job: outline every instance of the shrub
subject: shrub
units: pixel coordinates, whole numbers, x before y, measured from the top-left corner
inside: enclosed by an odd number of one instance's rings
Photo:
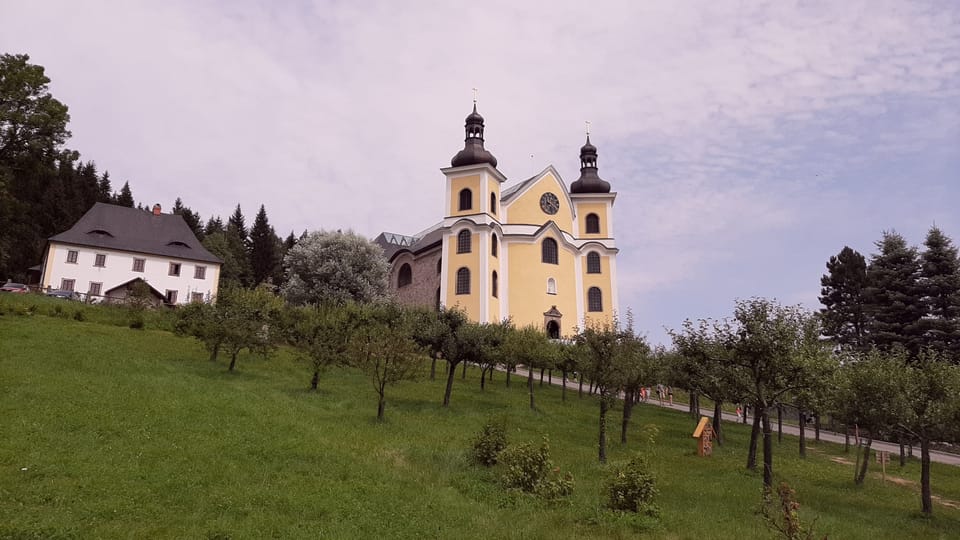
[[[78,309],[74,314],[73,316],[74,320],[79,321],[77,322],[82,322],[86,320],[86,317],[84,312],[82,309]]]
[[[778,537],[790,540],[813,540],[817,535],[812,527],[805,527],[801,524],[798,511],[800,506],[796,499],[794,490],[785,482],[781,482],[777,488],[775,496],[770,488],[764,488],[763,502],[760,513],[770,529],[774,531]]]
[[[505,449],[499,456],[499,461],[503,468],[501,480],[505,487],[535,494],[547,499],[555,499],[566,496],[572,493],[574,483],[572,474],[568,472],[561,475],[560,469],[554,467],[549,457],[549,442],[545,436],[539,448],[535,448],[531,443],[525,443]]]
[[[608,496],[607,507],[616,510],[654,515],[659,511],[652,502],[654,497],[658,493],[655,487],[655,477],[648,469],[646,461],[640,456],[636,456],[628,462],[614,468],[611,478],[607,482],[606,489]]]
[[[145,328],[145,319],[143,313],[132,313],[129,323],[129,328],[134,329],[139,329],[141,330]]]
[[[495,465],[501,452],[507,447],[506,432],[502,422],[492,421],[488,421],[477,435],[473,441],[472,448],[471,457],[474,462],[481,465],[489,467]]]

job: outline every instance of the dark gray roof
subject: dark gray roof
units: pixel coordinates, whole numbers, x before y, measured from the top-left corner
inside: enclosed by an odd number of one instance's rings
[[[101,203],[96,203],[69,230],[51,237],[49,241],[82,246],[94,247],[214,263],[224,262],[204,248],[180,215],[170,214],[153,215],[150,211]]]
[[[434,246],[440,242],[442,238],[444,230],[438,227],[434,228],[419,238],[384,232],[377,236],[374,240],[383,250],[388,261],[392,261],[401,251],[408,251],[414,254],[419,253]]]
[[[501,202],[505,202],[512,198],[514,194],[515,194],[534,180],[539,176],[539,174],[531,177],[523,181],[508,188],[501,193]]]

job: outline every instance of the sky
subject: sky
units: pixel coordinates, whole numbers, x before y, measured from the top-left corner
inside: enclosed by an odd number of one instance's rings
[[[413,235],[443,218],[444,168],[463,144],[463,122],[478,88],[478,108],[486,120],[485,141],[511,185],[554,165],[567,184],[577,179],[586,120],[599,153],[599,171],[618,194],[614,208],[621,309],[631,308],[638,328],[659,344],[686,318],[729,316],[737,299],[761,296],[818,310],[819,281],[829,257],[848,245],[869,257],[883,231],[895,230],[917,246],[934,224],[960,244],[960,3],[953,1],[588,1],[225,1],[0,1],[0,52],[27,54],[46,69],[52,94],[70,107],[71,148],[109,172],[115,188],[129,181],[137,202],[169,208],[177,197],[204,217],[229,215],[239,202],[250,224],[261,203],[279,234],[308,229],[351,229],[371,237],[382,231]]]

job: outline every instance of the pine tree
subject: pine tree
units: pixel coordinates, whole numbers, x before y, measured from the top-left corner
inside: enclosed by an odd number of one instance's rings
[[[256,216],[254,224],[250,231],[250,261],[252,273],[253,285],[257,285],[275,276],[280,262],[279,253],[279,241],[273,229],[269,224],[264,204],[260,208]]]
[[[119,194],[116,195],[115,200],[115,204],[132,208],[135,206],[134,199],[128,182],[124,182]]]
[[[872,256],[867,272],[867,286],[864,292],[865,302],[864,311],[868,318],[867,331],[869,344],[888,351],[902,346],[912,357],[920,352],[923,329],[922,321],[926,311],[919,286],[920,264],[917,249],[908,245],[901,235],[893,231],[884,233],[882,238],[876,245],[880,251]]]
[[[829,272],[821,277],[821,295],[818,300],[825,306],[821,311],[824,335],[834,338],[842,348],[865,349],[865,337],[866,321],[864,311],[864,289],[867,283],[867,266],[864,256],[849,247],[845,246],[838,255],[830,257],[826,265]]]
[[[233,214],[228,220],[226,228],[226,237],[232,257],[237,262],[237,276],[238,280],[242,286],[246,287],[252,285],[252,272],[249,255],[249,238],[247,229],[245,225],[245,219],[239,204],[238,204]]]
[[[225,233],[226,231],[222,219],[218,216],[215,217],[211,216],[205,226],[204,231],[204,236],[209,236],[218,233]]]
[[[233,232],[239,238],[245,246],[249,240],[248,231],[245,225],[245,218],[242,212],[239,203],[234,212],[227,221],[227,232]]]
[[[111,203],[113,202],[111,182],[109,176],[109,172],[105,171],[98,183],[97,202],[107,203]],[[95,169],[93,171],[95,174]]]
[[[927,315],[924,321],[923,345],[941,354],[960,354],[960,262],[957,249],[949,238],[934,226],[929,231],[924,244],[926,249],[921,255],[920,286]]]
[[[196,237],[202,241],[205,233],[199,213],[193,211],[188,207],[184,206],[180,197],[177,197],[171,211],[173,214],[180,215],[191,229]]]

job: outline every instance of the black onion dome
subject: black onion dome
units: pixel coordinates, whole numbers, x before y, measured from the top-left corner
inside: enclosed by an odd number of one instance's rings
[[[483,117],[477,111],[475,102],[473,110],[465,119],[465,141],[464,148],[454,156],[450,164],[455,167],[485,163],[488,163],[495,167],[497,166],[497,159],[488,151],[484,147],[483,141],[484,121]]]
[[[580,153],[581,167],[581,174],[578,180],[574,181],[571,186],[571,193],[609,193],[611,188],[610,184],[602,179],[598,176],[597,162],[597,148],[591,144],[588,136],[585,144],[581,149]]]

